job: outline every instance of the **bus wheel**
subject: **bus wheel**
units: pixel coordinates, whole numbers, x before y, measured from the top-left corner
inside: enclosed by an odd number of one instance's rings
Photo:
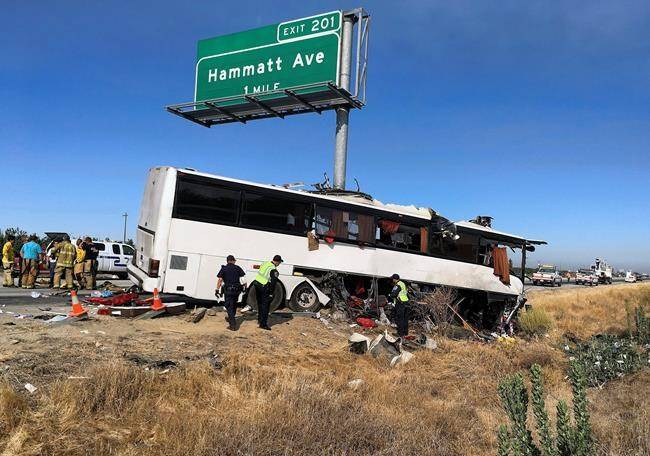
[[[288,306],[295,312],[304,312],[308,311],[313,312],[317,311],[320,307],[320,303],[317,294],[311,285],[307,282],[303,282],[296,287],[293,292]]]
[[[273,298],[271,302],[269,311],[272,312],[276,311],[285,301],[285,292],[283,286],[277,281]],[[246,295],[246,304],[250,306],[253,310],[257,311],[258,306],[257,303],[257,297],[255,291],[255,289],[252,285]]]

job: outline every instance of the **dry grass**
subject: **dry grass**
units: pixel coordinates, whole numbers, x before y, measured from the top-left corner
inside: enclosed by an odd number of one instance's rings
[[[409,364],[392,370],[379,360],[347,353],[345,339],[315,322],[300,319],[298,323],[328,344],[302,346],[296,329],[273,345],[244,346],[241,338],[223,342],[224,368],[215,372],[204,360],[188,362],[169,372],[146,371],[117,356],[84,368],[80,360],[76,369],[41,387],[32,397],[16,390],[15,384],[0,386],[0,451],[14,455],[149,454],[193,456],[218,454],[385,455],[495,455],[497,425],[506,421],[495,390],[500,378],[538,363],[543,366],[549,411],[558,399],[570,399],[570,389],[565,379],[567,359],[551,337],[530,341],[520,340],[513,346],[441,339],[436,352],[419,351]],[[601,455],[650,455],[650,431],[648,421],[650,382],[647,371],[609,383],[603,390],[590,390],[592,419]],[[591,314],[613,315],[614,299],[638,299],[640,287],[607,290],[595,289],[589,305],[579,302],[580,313],[570,308],[574,292],[559,291],[550,296],[532,296],[532,303],[543,306],[557,319],[560,310],[588,323],[586,329],[573,321],[556,320],[556,329],[599,333],[612,324],[624,324],[625,312],[612,322],[606,320],[598,326]],[[351,389],[346,384],[357,377],[365,381],[359,389]],[[81,375],[89,378],[69,380],[67,375]],[[553,301],[554,295],[564,306]]]
[[[518,318],[519,327],[524,333],[531,336],[542,335],[546,334],[553,326],[553,320],[543,307],[534,307],[522,312],[521,312]]]
[[[602,285],[595,288],[580,288],[568,289],[556,292],[546,291],[534,294],[533,305],[545,309],[552,317],[555,322],[559,333],[571,333],[581,338],[587,338],[594,334],[604,332],[614,334],[623,335],[627,333],[627,320],[625,306],[628,302],[633,308],[643,302],[650,303],[650,284],[646,283],[611,286]]]

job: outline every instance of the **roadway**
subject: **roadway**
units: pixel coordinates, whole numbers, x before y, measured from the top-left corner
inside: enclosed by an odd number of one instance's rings
[[[70,296],[56,296],[52,294],[62,291],[41,285],[34,289],[10,288],[0,287],[0,313],[14,312],[18,314],[23,313],[40,313],[39,309],[49,309],[54,312],[65,312],[69,308]],[[105,281],[109,281],[114,285],[123,288],[128,288],[134,284],[129,280],[124,280],[114,279],[115,276],[105,276],[99,275],[97,282],[100,287]],[[81,297],[89,296],[92,292],[91,290],[79,290],[77,294]],[[32,297],[32,293],[36,293],[36,298]]]
[[[549,285],[533,285],[532,282],[528,279],[525,280],[525,289],[528,291],[551,290],[558,290],[570,288],[594,288],[587,285],[578,285],[573,281],[569,282],[563,278],[562,285],[561,287],[552,287]],[[614,277],[613,280],[613,284],[624,283],[624,278],[620,277]],[[609,285],[602,285],[597,285],[606,287]]]

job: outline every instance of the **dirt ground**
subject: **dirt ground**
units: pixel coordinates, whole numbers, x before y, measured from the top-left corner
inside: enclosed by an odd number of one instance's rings
[[[496,427],[506,421],[495,390],[500,378],[539,363],[543,367],[550,411],[558,399],[570,399],[570,388],[566,380],[567,359],[560,346],[561,335],[569,331],[583,337],[602,331],[621,332],[625,330],[624,300],[633,303],[650,297],[650,283],[575,291],[537,292],[529,296],[532,304],[542,306],[554,317],[555,327],[547,336],[529,340],[520,337],[511,345],[439,338],[437,351],[418,350],[410,363],[391,369],[384,360],[348,353],[347,336],[357,330],[346,323],[326,323],[310,317],[271,317],[272,332],[260,331],[253,316],[242,321],[238,332],[227,331],[224,311],[194,324],[185,320],[185,315],[138,321],[95,314],[91,320],[64,325],[47,325],[43,321],[0,314],[0,450],[8,454],[174,454],[183,455],[238,454],[496,454]],[[599,455],[650,455],[650,382],[647,369],[588,392]],[[24,387],[28,383],[38,388],[31,394]],[[360,386],[352,387],[347,383],[360,378]]]

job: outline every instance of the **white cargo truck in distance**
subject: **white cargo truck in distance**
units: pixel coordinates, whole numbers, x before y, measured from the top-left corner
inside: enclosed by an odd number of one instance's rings
[[[596,258],[595,263],[591,266],[591,270],[595,272],[594,273],[598,279],[598,282],[602,284],[611,284],[613,275],[613,268],[609,265],[603,260]]]

